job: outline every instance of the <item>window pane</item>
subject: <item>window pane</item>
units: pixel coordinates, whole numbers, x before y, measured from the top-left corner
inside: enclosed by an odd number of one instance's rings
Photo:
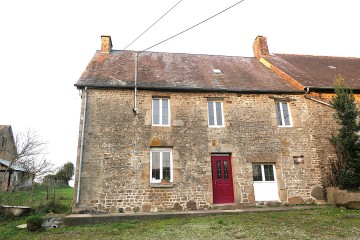
[[[164,152],[162,153],[163,157],[162,159],[163,163],[163,167],[162,165],[163,173],[163,179],[168,179],[169,181],[171,177],[170,172],[170,152]]]
[[[276,102],[278,103],[275,103],[276,110],[276,114],[277,122],[278,126],[282,126],[283,125],[282,122],[281,111],[280,107],[280,103]]]
[[[287,103],[282,103],[283,116],[284,118],[285,124],[286,126],[290,125],[290,119],[288,105]]]
[[[253,170],[253,181],[262,181],[262,178],[261,165],[255,164],[252,166]]]
[[[265,177],[265,181],[274,181],[274,178],[273,165],[264,165],[264,171]]]
[[[215,126],[214,113],[213,102],[208,102],[208,109],[209,121],[209,125],[213,126],[214,124]]]
[[[152,179],[160,180],[160,153],[158,152],[152,152]]]
[[[224,179],[229,179],[228,170],[228,162],[226,161],[224,161]]]
[[[158,99],[153,99],[153,124],[160,124],[160,114],[159,110],[160,106],[159,103],[160,105],[160,100]]]
[[[222,179],[221,163],[221,160],[218,160],[217,163],[217,179]]]
[[[164,125],[168,125],[169,123],[168,108],[169,110],[168,106],[169,100],[167,99],[162,99],[162,124]]]
[[[221,102],[216,102],[216,112],[217,124],[218,126],[222,126],[223,125],[222,122],[222,115]]]

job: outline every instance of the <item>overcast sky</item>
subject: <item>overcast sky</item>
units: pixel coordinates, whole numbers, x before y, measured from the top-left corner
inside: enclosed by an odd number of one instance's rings
[[[80,106],[79,93],[73,85],[85,69],[96,50],[100,49],[100,35],[111,35],[114,49],[122,50],[152,23],[180,0],[107,0],[96,1],[86,0],[64,0],[60,1],[40,0],[5,0],[0,2],[0,100],[1,104],[0,125],[12,125],[14,133],[30,128],[36,131],[43,140],[48,142],[49,157],[58,167],[68,161],[75,163],[79,128]],[[193,53],[219,55],[252,56],[252,43],[257,35],[267,36],[270,53],[301,54],[360,57],[359,0],[246,0],[233,8],[194,29],[152,49],[150,51]],[[183,0],[180,4],[128,49],[133,50],[143,50],[199,22],[239,1],[237,0]]]

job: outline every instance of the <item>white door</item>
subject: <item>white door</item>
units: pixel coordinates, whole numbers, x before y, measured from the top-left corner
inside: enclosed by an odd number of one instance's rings
[[[278,190],[275,173],[275,165],[273,164],[253,164],[253,181],[254,187],[255,201],[279,201],[279,197]]]

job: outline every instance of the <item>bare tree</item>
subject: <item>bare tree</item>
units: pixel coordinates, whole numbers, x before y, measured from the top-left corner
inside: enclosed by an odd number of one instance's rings
[[[16,148],[16,152],[10,160],[8,165],[2,175],[2,182],[6,181],[10,181],[10,176],[13,171],[15,167],[20,167],[23,174],[10,186],[12,187],[7,187],[5,191],[0,194],[0,204],[3,204],[7,202],[11,194],[22,185],[23,182],[31,179],[32,183],[36,179],[40,179],[47,174],[54,171],[54,165],[50,161],[46,159],[46,151],[47,143],[41,140],[35,131],[29,129],[25,132],[21,132],[16,134],[14,138]]]
[[[52,162],[46,159],[47,151],[46,153],[47,143],[40,140],[38,135],[32,130],[28,130],[24,133],[20,133],[16,134],[15,141],[16,146],[17,150],[17,156],[15,160],[16,164],[20,166],[28,172],[32,174],[36,179],[40,179],[47,174],[54,171],[54,166]]]

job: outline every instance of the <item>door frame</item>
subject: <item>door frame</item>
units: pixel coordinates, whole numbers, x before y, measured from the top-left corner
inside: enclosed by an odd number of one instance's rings
[[[261,167],[261,172],[262,180],[260,181],[254,181],[254,179],[253,180],[253,187],[254,191],[255,201],[279,201],[279,188],[277,179],[276,168],[276,163],[263,163],[265,162],[258,163],[254,163],[256,162],[252,163],[252,177],[254,178],[254,171],[253,166],[256,165],[260,165]],[[274,180],[273,181],[265,179],[265,174],[264,165],[270,165],[272,166],[273,176]],[[269,197],[261,195],[259,196],[260,191],[263,194],[267,194],[270,196]]]
[[[211,166],[212,178],[213,200],[213,204],[233,204],[234,202],[234,191],[233,180],[232,167],[231,154],[223,153],[213,153],[215,154],[211,154]],[[226,190],[230,191],[230,194],[222,199],[219,199],[219,197],[216,193],[216,186],[215,186],[219,181],[216,174],[216,169],[214,165],[216,160],[213,158],[217,158],[215,157],[220,157],[223,161],[224,159],[228,160],[228,178],[226,182],[225,183],[223,178],[222,181],[222,189],[223,193],[227,191]],[[221,166],[222,176],[224,176],[224,165],[222,160],[222,162]],[[226,187],[230,187],[227,190]]]

